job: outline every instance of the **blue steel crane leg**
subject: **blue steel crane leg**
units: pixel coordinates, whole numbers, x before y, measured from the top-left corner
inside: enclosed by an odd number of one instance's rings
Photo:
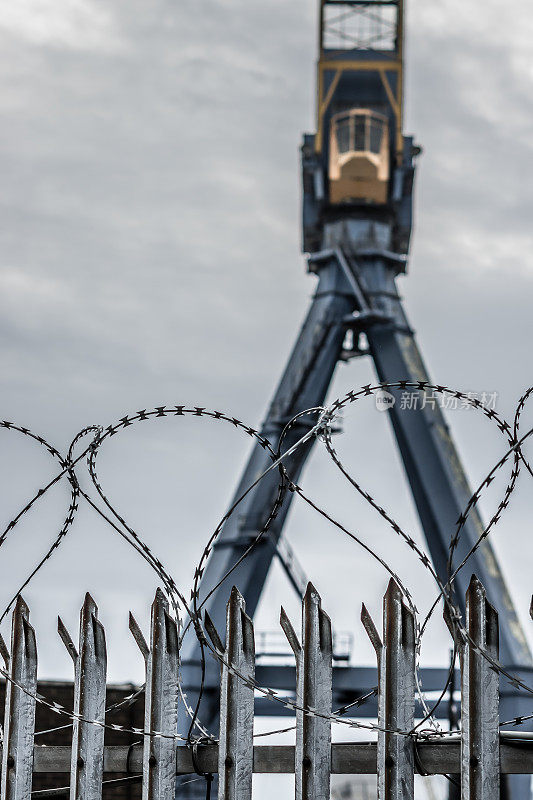
[[[346,331],[342,320],[354,310],[355,300],[345,277],[339,269],[335,257],[322,263],[318,273],[318,285],[309,311],[267,414],[261,431],[276,448],[280,434],[287,421],[299,411],[322,404],[341,352]],[[272,471],[250,493],[224,526],[207,564],[200,586],[201,600],[215,586],[245,551],[267,519],[276,497],[280,472]],[[280,512],[269,530],[269,534],[209,598],[205,607],[219,631],[225,630],[225,608],[231,585],[235,584],[245,598],[247,614],[253,616],[266,580],[293,494],[288,492]],[[195,703],[200,676],[200,651],[193,630],[185,636],[182,648],[182,672],[183,686],[191,703]],[[271,459],[259,445],[254,447],[232,503],[271,465]],[[296,451],[286,463],[290,475],[296,480],[313,445],[311,440]],[[216,693],[206,693],[201,709],[201,718],[214,730],[218,712]],[[285,449],[300,438],[310,426],[316,422],[315,416],[310,422],[296,426],[287,439]],[[218,670],[212,659],[208,659],[207,686],[218,686]],[[187,721],[182,714],[182,724],[186,727]]]
[[[457,520],[464,510],[472,493],[439,404],[439,396],[429,397],[422,409],[422,393],[418,393],[418,408],[402,408],[402,390],[393,390],[396,401],[389,414],[433,563],[440,577],[445,580],[450,539],[455,532]],[[366,331],[370,350],[380,382],[392,382],[405,379],[411,381],[429,381],[413,332],[408,323],[395,283],[395,265],[376,253],[370,257],[357,258],[353,263],[354,270],[362,277],[373,308],[388,317],[388,321],[373,323]],[[473,571],[485,585],[488,596],[501,615],[500,656],[505,664],[514,669],[533,668],[531,654],[503,577],[490,543],[486,539],[456,578],[457,602],[463,609],[465,593]],[[472,510],[464,526],[454,558],[455,565],[459,564],[484,530],[478,511]]]
[[[457,521],[472,493],[438,402],[413,410],[402,409],[402,390],[395,390],[396,402],[389,412],[395,435],[434,566],[441,579],[445,579],[449,543]],[[412,331],[405,315],[395,284],[395,264],[378,255],[352,259],[351,266],[365,284],[372,306],[390,317],[390,321],[370,326],[366,332],[371,353],[380,382],[392,382],[398,380],[427,381],[428,377]],[[464,597],[471,574],[475,572],[486,587],[488,596],[500,614],[500,660],[514,673],[518,673],[530,686],[533,682],[533,664],[531,654],[504,579],[490,543],[486,539],[456,578],[456,600],[464,613]],[[501,719],[508,719],[531,712],[531,702],[524,693],[519,693],[502,677],[501,686]],[[454,559],[456,567],[477,540],[484,527],[475,509],[467,518]],[[507,776],[507,787],[513,800],[525,800],[530,797],[530,775]]]
[[[445,579],[449,540],[471,493],[448,428],[437,403],[410,411],[402,408],[401,391],[394,391],[396,402],[389,414],[431,556],[438,574]],[[319,284],[307,317],[263,425],[263,432],[275,446],[286,421],[300,410],[322,404],[342,349],[347,317],[361,305],[332,250],[325,259],[315,258]],[[395,286],[399,259],[383,251],[357,252],[346,258],[371,310],[379,313],[353,321],[365,333],[380,382],[401,380],[424,381],[429,380]],[[504,664],[533,683],[533,661],[514,607],[490,544],[485,541],[456,580],[456,599],[461,609],[469,576],[475,571],[500,614],[500,657]],[[277,475],[273,473],[259,483],[225,525],[202,578],[200,594],[203,598],[245,551],[269,515],[277,490]],[[205,606],[219,631],[225,628],[225,606],[231,584],[236,584],[246,599],[248,614],[254,615],[292,498],[289,493],[265,540],[210,597]],[[182,649],[182,681],[190,702],[194,705],[200,681],[199,646],[192,631],[185,638]],[[214,731],[218,713],[218,667],[208,658],[205,695],[200,712],[201,719]],[[235,495],[235,500],[271,464],[270,459],[259,446],[254,448]],[[475,510],[466,521],[455,557],[457,565],[480,535],[483,523]],[[529,711],[526,699],[502,682],[501,715],[507,719]],[[530,797],[529,776],[508,776],[511,799],[524,800]],[[297,479],[313,445],[311,441],[295,453],[287,464],[291,476]],[[306,425],[295,429],[286,442],[287,448],[303,434]],[[325,244],[346,247],[346,241],[335,241],[334,232]],[[183,714],[181,732],[187,734],[187,720]]]

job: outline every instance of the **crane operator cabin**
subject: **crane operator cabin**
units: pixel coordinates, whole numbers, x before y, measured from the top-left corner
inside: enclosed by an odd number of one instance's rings
[[[317,86],[317,134],[306,134],[303,145],[304,231],[304,252],[314,252],[322,247],[320,234],[324,223],[338,215],[363,213],[367,219],[371,216],[394,224],[393,250],[407,254],[411,224],[411,200],[414,156],[420,151],[402,132],[403,62],[403,0],[321,0],[319,11],[319,48]]]

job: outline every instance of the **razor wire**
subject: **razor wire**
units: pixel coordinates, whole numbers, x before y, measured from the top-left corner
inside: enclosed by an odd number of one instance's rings
[[[522,444],[533,434],[533,429],[518,438],[522,413],[533,391],[530,387],[518,401],[512,427],[492,409],[463,392],[424,381],[397,381],[390,383],[367,384],[357,391],[351,391],[326,407],[307,409],[296,414],[284,427],[276,450],[265,436],[236,418],[219,411],[210,411],[204,407],[162,406],[125,416],[106,428],[91,425],[78,433],[71,443],[66,458],[62,457],[59,450],[26,428],[7,421],[0,421],[0,428],[17,432],[37,442],[59,463],[60,471],[28,501],[0,535],[0,548],[21,519],[53,486],[66,477],[71,486],[70,503],[62,527],[46,553],[24,581],[21,592],[56,551],[72,526],[82,498],[146,561],[162,581],[181,633],[180,642],[191,624],[198,640],[201,652],[202,679],[196,708],[190,707],[180,684],[180,693],[191,722],[187,738],[176,734],[170,737],[192,743],[195,727],[202,734],[196,741],[215,740],[198,718],[198,710],[203,692],[206,649],[233,674],[270,700],[280,703],[287,709],[324,717],[334,722],[357,728],[384,730],[377,725],[341,717],[349,710],[356,708],[376,693],[376,688],[329,715],[320,714],[244,677],[206,637],[201,612],[207,600],[218,587],[255,548],[267,533],[282,506],[287,491],[294,492],[319,514],[369,553],[397,582],[406,602],[414,615],[416,627],[417,685],[425,716],[412,731],[391,730],[399,735],[442,736],[449,732],[440,730],[433,716],[446,691],[454,666],[453,658],[446,683],[437,702],[429,709],[423,695],[419,674],[419,662],[424,632],[431,616],[442,598],[457,651],[458,644],[467,642],[517,689],[533,694],[533,688],[472,641],[462,622],[461,615],[453,600],[453,587],[456,576],[495,527],[510,502],[522,464],[533,477],[533,472],[522,450]],[[345,407],[381,391],[409,389],[450,395],[475,408],[494,424],[506,439],[508,448],[469,499],[450,537],[447,582],[440,580],[428,556],[379,503],[358,482],[342,463],[332,443],[332,422]],[[104,492],[96,470],[96,459],[104,441],[136,423],[172,416],[186,417],[190,415],[228,423],[255,440],[268,454],[271,464],[231,506],[208,539],[194,573],[191,599],[188,603],[162,562],[115,508]],[[374,509],[416,554],[437,585],[439,592],[424,621],[420,623],[418,610],[408,588],[397,573],[368,545],[305,494],[301,486],[290,478],[284,464],[287,457],[313,438],[322,441],[331,460],[352,486]],[[274,469],[279,473],[277,494],[266,522],[242,555],[203,599],[199,602],[199,584],[212,549],[226,522],[243,500],[264,477]],[[466,520],[497,473],[513,457],[513,463],[509,482],[495,512],[460,564],[453,568],[453,558]],[[36,692],[35,700],[60,715],[113,730],[147,735],[143,729],[89,720]],[[318,415],[318,421],[288,451],[282,452],[283,441],[302,416]],[[105,510],[80,486],[76,470],[85,457],[92,484]],[[142,695],[142,687],[107,709],[107,714],[136,700]],[[92,441],[74,458],[74,451],[79,441],[93,433]],[[531,713],[500,723],[518,725],[532,717]],[[433,731],[416,734],[417,729],[426,721],[433,725]],[[0,615],[0,622],[4,619],[19,591]],[[6,670],[0,668],[0,674],[12,681]],[[152,736],[166,736],[153,731]]]

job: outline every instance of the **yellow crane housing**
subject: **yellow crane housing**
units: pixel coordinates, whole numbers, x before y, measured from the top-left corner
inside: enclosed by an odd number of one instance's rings
[[[388,122],[387,117],[369,109],[355,108],[349,111],[336,114],[331,118],[329,149],[329,201],[334,204],[353,201],[362,201],[381,204],[386,203],[390,176]]]

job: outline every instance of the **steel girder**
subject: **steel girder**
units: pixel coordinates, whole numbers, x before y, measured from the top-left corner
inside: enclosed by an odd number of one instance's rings
[[[366,334],[370,352],[380,382],[429,380],[411,328],[406,317],[396,286],[399,258],[383,248],[346,248],[346,228],[339,238],[333,225],[328,238],[329,250],[313,257],[313,271],[318,274],[318,286],[308,313],[261,430],[275,448],[286,421],[304,409],[322,405],[343,348],[348,319],[353,316],[355,327]],[[435,569],[445,582],[449,543],[457,521],[472,493],[438,403],[410,411],[402,410],[399,390],[391,391],[397,400],[389,412],[402,460]],[[477,574],[501,617],[500,661],[532,683],[533,665],[530,651],[491,545],[485,540],[456,578],[456,601],[463,612],[463,597],[472,571]],[[200,597],[204,598],[245,551],[268,517],[277,493],[279,474],[274,470],[254,488],[224,527],[201,580]],[[267,536],[208,599],[205,607],[219,631],[224,629],[226,601],[232,584],[237,585],[245,599],[248,613],[254,615],[293,495],[289,492]],[[183,684],[194,706],[200,683],[200,651],[193,630],[184,640],[182,652]],[[212,728],[216,725],[218,710],[218,667],[213,663],[207,667],[205,695],[200,710],[200,718]],[[255,445],[234,497],[233,503],[271,463],[269,455]],[[482,522],[475,508],[465,522],[454,561],[458,565],[482,532]],[[524,712],[524,698],[508,686],[503,692],[501,710],[506,719]],[[312,448],[312,439],[292,455],[285,466],[296,481]],[[528,776],[511,776],[510,783],[514,800],[529,797]],[[289,669],[280,667],[269,675],[275,685],[290,690]],[[285,450],[305,432],[305,422],[288,435]],[[352,695],[370,689],[356,681]],[[266,713],[265,703],[257,702],[257,713]]]

